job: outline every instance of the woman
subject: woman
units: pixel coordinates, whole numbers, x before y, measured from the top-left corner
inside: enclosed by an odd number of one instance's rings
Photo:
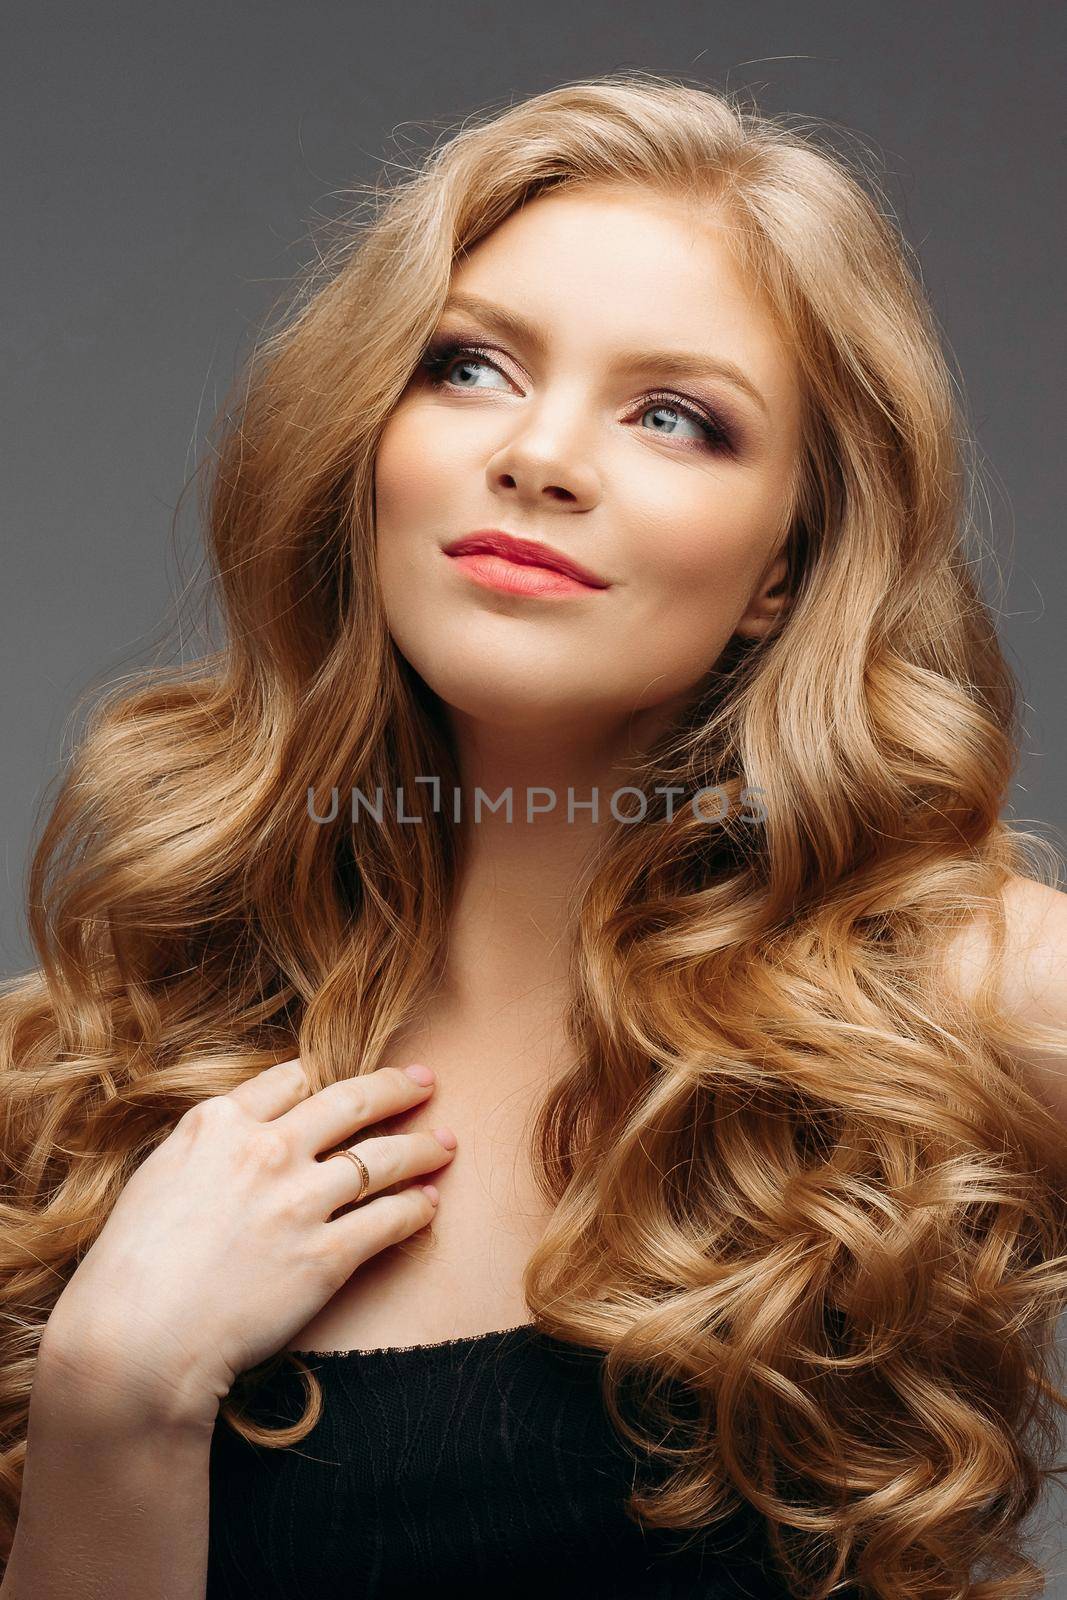
[[[813,141],[701,88],[630,71],[558,88],[465,127],[390,195],[261,350],[223,427],[207,522],[230,638],[215,656],[116,696],[97,714],[34,857],[30,905],[41,966],[5,996],[4,1493],[11,1558],[0,1594],[201,1596],[336,1593],[784,1594],[893,1596],[1035,1592],[1019,1528],[1054,1468],[1049,1341],[1067,1286],[1063,1090],[1065,905],[1046,846],[1000,819],[1017,753],[1016,692],[965,551],[964,431],[931,316],[892,229],[857,179]]]

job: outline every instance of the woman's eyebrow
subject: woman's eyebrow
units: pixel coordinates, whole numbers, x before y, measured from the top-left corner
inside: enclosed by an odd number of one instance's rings
[[[733,362],[690,352],[665,350],[660,352],[640,351],[623,352],[612,364],[615,370],[652,375],[665,369],[672,369],[680,375],[695,378],[709,377],[722,379],[743,391],[769,416],[769,408],[762,394],[740,368]],[[442,315],[449,311],[466,311],[513,340],[524,343],[542,357],[546,350],[545,340],[539,331],[522,316],[474,294],[457,291],[450,295],[442,309]]]

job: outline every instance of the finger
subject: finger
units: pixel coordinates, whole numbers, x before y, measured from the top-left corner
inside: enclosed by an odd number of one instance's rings
[[[422,1086],[398,1069],[386,1068],[331,1082],[292,1108],[285,1118],[286,1132],[297,1149],[310,1156],[350,1142],[354,1133],[367,1126],[419,1104],[428,1098],[433,1086]]]
[[[432,1219],[437,1209],[435,1204],[417,1183],[396,1194],[379,1196],[341,1217],[324,1224],[330,1231],[331,1242],[335,1241],[339,1258],[346,1263],[347,1275],[385,1248],[408,1237]]]
[[[414,1177],[435,1172],[451,1159],[451,1153],[431,1133],[419,1133],[376,1136],[353,1143],[350,1147],[366,1165],[369,1181],[361,1196],[362,1175],[356,1162],[340,1151],[315,1160],[321,1172],[320,1181],[325,1218],[340,1207],[369,1196],[375,1196],[396,1183],[407,1183]]]
[[[309,1084],[299,1057],[265,1068],[229,1091],[229,1097],[237,1102],[254,1117],[263,1121],[271,1120],[289,1111],[308,1097]]]

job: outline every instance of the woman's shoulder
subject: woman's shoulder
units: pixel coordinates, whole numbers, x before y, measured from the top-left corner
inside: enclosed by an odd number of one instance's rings
[[[1067,892],[1023,876],[1010,875],[1001,892],[1006,932],[998,989],[999,1002],[1010,1020],[1032,1027],[1062,1030],[1067,1041]],[[990,981],[991,939],[987,918],[974,916],[951,941],[949,970],[966,998],[976,997],[980,986]],[[1019,1061],[1034,1075],[1034,1086],[1067,1126],[1067,1045],[1050,1040],[1046,1046],[1018,1047]]]

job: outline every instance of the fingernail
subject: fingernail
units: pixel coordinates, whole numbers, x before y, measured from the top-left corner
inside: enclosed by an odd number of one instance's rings
[[[449,1128],[440,1128],[434,1130],[434,1137],[447,1149],[452,1150],[456,1148],[458,1143],[456,1135]]]
[[[415,1064],[404,1069],[407,1075],[422,1086],[427,1086],[434,1081],[434,1072],[426,1066],[421,1064]]]
[[[425,1184],[421,1186],[423,1190],[428,1196],[433,1204],[437,1205],[439,1198],[439,1193],[436,1187],[432,1184]]]

